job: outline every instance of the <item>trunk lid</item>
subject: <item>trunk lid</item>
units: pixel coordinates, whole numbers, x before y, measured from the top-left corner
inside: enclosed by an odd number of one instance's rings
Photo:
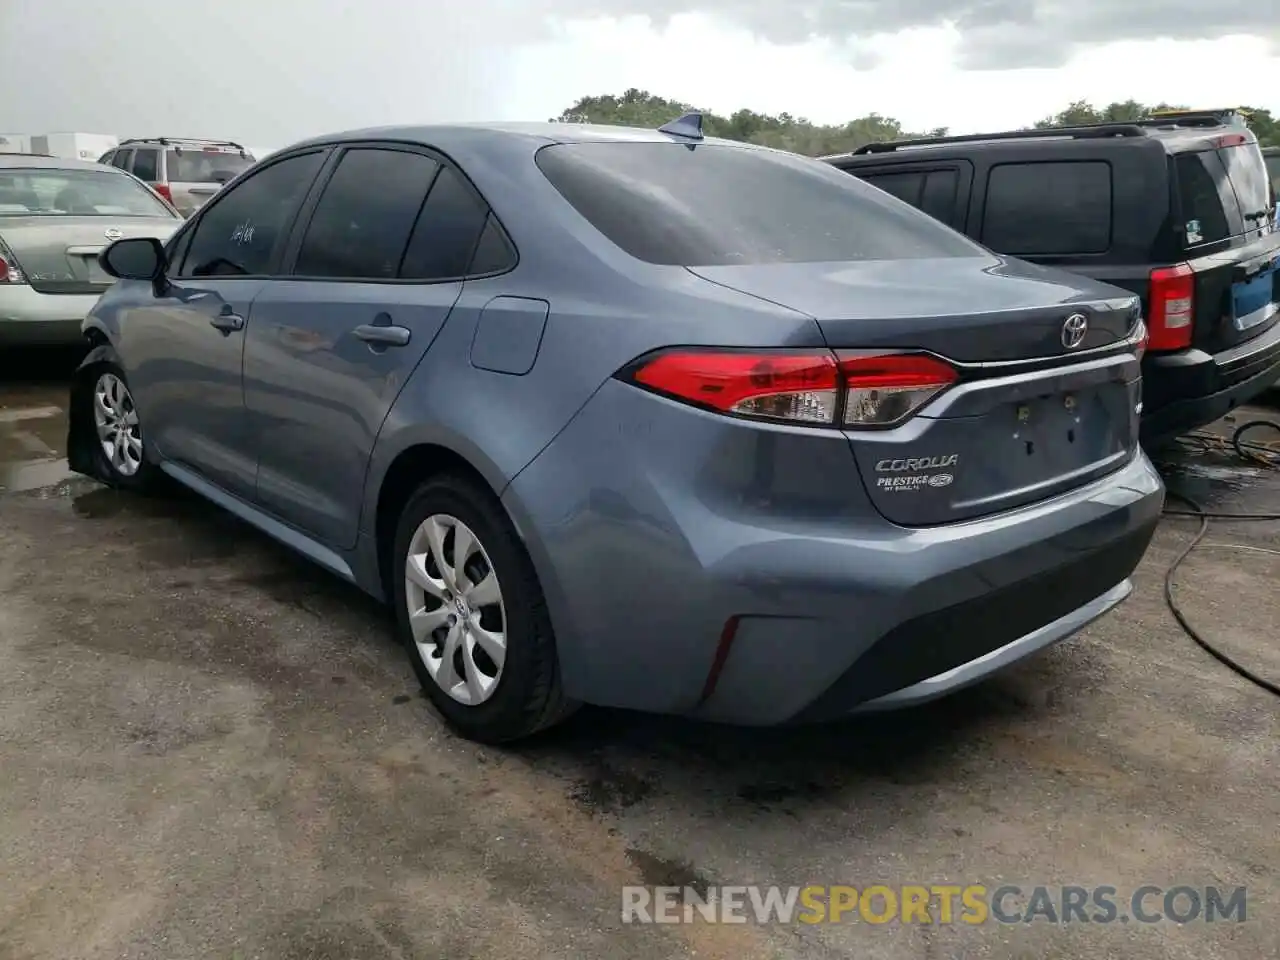
[[[688,268],[702,278],[814,316],[832,348],[894,347],[924,349],[957,362],[983,363],[1059,356],[1104,347],[1127,337],[1137,318],[1137,298],[1128,292],[1072,274],[993,255],[981,257],[836,263],[792,263]],[[1088,318],[1084,341],[1069,350],[1063,343],[1063,323],[1077,312]]]
[[[97,261],[98,254],[114,240],[129,237],[155,237],[164,242],[183,222],[172,217],[152,218],[94,216],[90,217],[57,216],[7,217],[0,214],[0,238],[13,254],[33,291],[45,294],[99,294],[111,285],[112,279],[103,272]]]
[[[1139,358],[1133,339],[1141,324],[1135,295],[1077,276],[995,256],[927,261],[901,261],[690,268],[705,279],[812,315],[836,353],[874,349],[926,351],[951,360],[959,372],[958,381],[899,425],[884,429],[845,429],[870,500],[887,520],[905,526],[927,526],[968,520],[1042,500],[1084,484],[1120,468],[1137,454],[1140,402]],[[1085,333],[1078,338],[1067,328],[1071,317],[1085,317]]]

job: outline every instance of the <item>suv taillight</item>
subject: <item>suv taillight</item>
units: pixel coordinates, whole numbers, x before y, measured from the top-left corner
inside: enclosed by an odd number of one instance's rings
[[[0,237],[0,284],[24,284],[28,282],[24,273],[10,249]]]
[[[1148,319],[1149,334],[1148,349],[1152,351],[1174,351],[1190,348],[1192,341],[1194,305],[1194,272],[1188,264],[1180,264],[1172,267],[1155,269],[1151,274]]]
[[[154,184],[153,187],[156,192],[168,202],[172,205],[173,199],[171,189],[168,184]]]
[[[860,428],[888,427],[902,422],[958,379],[955,369],[940,359],[925,354],[848,351],[726,350],[682,348],[662,351],[642,359],[621,374],[622,378],[658,393],[717,412],[758,420],[817,426]]]

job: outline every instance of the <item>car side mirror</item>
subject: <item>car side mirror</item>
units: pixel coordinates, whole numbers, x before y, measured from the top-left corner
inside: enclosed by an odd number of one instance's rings
[[[128,238],[117,240],[99,254],[98,261],[103,270],[110,276],[120,279],[156,281],[163,274],[165,259],[163,247],[159,239],[147,237],[143,238]]]

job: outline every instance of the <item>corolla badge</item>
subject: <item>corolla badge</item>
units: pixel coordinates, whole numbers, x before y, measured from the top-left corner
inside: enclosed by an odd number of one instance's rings
[[[1073,314],[1066,319],[1063,325],[1061,333],[1061,340],[1065,348],[1072,349],[1079,347],[1084,340],[1089,326],[1087,317],[1082,314]]]
[[[122,238],[124,233],[118,228],[112,227],[105,230],[104,235],[106,239],[113,242]]]

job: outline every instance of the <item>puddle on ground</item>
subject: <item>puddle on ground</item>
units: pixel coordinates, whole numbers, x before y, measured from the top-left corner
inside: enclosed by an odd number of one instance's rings
[[[1148,453],[1159,470],[1170,493],[1189,497],[1206,509],[1237,498],[1239,494],[1261,481],[1275,470],[1241,459],[1224,437],[1223,442],[1185,442],[1175,443]]]
[[[0,493],[16,493],[34,491],[59,485],[75,476],[69,468],[65,459],[43,459],[34,461],[0,463]]]

